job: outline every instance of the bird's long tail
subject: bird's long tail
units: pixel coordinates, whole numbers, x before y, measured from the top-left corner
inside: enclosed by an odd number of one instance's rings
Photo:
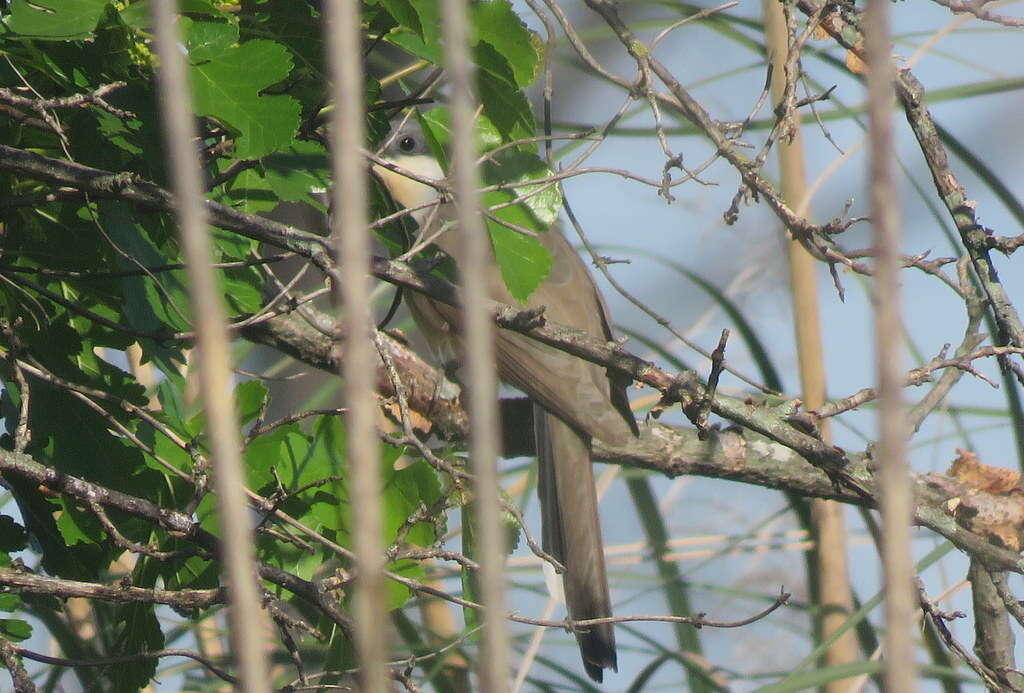
[[[539,465],[538,488],[541,506],[544,548],[565,566],[563,584],[569,615],[574,620],[608,617],[612,614],[591,460],[590,437],[569,426],[536,404],[534,410],[535,432]],[[610,623],[587,627],[576,634],[586,671],[593,680],[602,682],[604,668],[617,669],[614,629]]]

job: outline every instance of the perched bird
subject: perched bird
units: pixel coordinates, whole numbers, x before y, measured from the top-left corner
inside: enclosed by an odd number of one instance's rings
[[[544,548],[564,566],[563,587],[570,617],[575,620],[609,617],[612,613],[591,459],[591,438],[598,438],[612,445],[623,444],[639,433],[624,390],[630,379],[509,330],[497,330],[495,348],[499,378],[527,394],[534,403],[534,429],[539,467],[538,480]],[[538,236],[553,258],[549,275],[528,299],[527,307],[545,306],[545,318],[610,341],[612,335],[607,308],[586,266],[561,233],[554,228]],[[459,358],[459,310],[410,291],[407,298],[412,314],[431,345],[443,359]],[[410,119],[389,134],[381,157],[424,178],[443,179],[445,175],[431,152],[418,123]],[[586,673],[600,683],[605,668],[617,669],[614,629],[610,623],[582,627],[576,634]],[[412,213],[420,226],[420,238],[429,239],[459,265],[462,256],[457,230],[452,228],[455,211],[449,202]],[[437,199],[436,189],[376,165],[375,172],[398,205],[413,209]],[[520,305],[507,290],[496,262],[488,271],[489,298],[509,305]]]

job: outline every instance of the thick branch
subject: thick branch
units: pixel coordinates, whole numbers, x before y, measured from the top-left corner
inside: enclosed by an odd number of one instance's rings
[[[127,584],[108,585],[55,578],[12,569],[0,569],[0,585],[19,593],[41,594],[63,598],[78,597],[128,603],[146,603],[165,604],[181,609],[205,608],[217,604],[225,604],[226,592],[224,588],[193,590],[171,590],[137,587]]]
[[[1001,572],[991,572],[972,561],[968,573],[971,586],[975,625],[975,640],[974,651],[982,663],[995,673],[996,677],[1011,690],[1021,690],[1021,685],[1024,680],[1016,671],[1014,653],[1015,637],[1010,625],[1008,614],[999,593],[999,586],[1006,590],[1006,574]]]
[[[0,473],[6,475],[13,474],[87,503],[97,503],[105,507],[112,507],[158,525],[164,529],[182,536],[215,554],[219,554],[221,549],[218,538],[200,527],[199,523],[184,513],[158,506],[147,500],[125,494],[64,473],[36,462],[31,456],[0,449]],[[338,606],[336,600],[326,598],[322,591],[313,583],[302,579],[275,566],[260,562],[257,569],[261,577],[300,596],[305,600],[321,608],[325,615],[347,632],[351,629],[351,622]]]
[[[686,474],[725,479],[868,507],[876,506],[877,490],[866,456],[825,447],[821,441],[792,427],[781,412],[762,404],[716,394],[712,410],[760,433],[759,426],[776,434],[767,436],[749,432],[713,431],[707,441],[700,441],[695,429],[675,429],[653,423],[642,426],[642,436],[621,448],[610,448],[595,440],[595,459],[651,470],[672,477]],[[993,568],[1024,573],[1024,566],[1015,552],[990,544],[988,540],[958,525],[945,509],[945,501],[967,491],[948,477],[931,475],[914,477],[917,501],[914,521],[942,535]],[[694,379],[683,382],[618,348],[569,329],[535,325],[525,320],[517,324],[506,313],[498,313],[499,324],[508,324],[548,343],[604,365],[619,366],[643,382],[684,396],[687,401],[698,402],[703,386]],[[466,438],[465,414],[457,398],[437,400],[441,375],[397,341],[388,341],[413,411],[431,420],[452,439]],[[312,366],[333,368],[328,341],[319,332],[299,319],[280,317],[259,327],[268,331],[259,341],[278,340],[274,343]],[[502,413],[523,425],[506,426],[505,455],[533,455],[532,435],[514,435],[513,431],[529,431],[529,408],[524,400],[504,400]],[[802,450],[829,455],[831,460],[849,460],[843,467],[846,477],[854,481],[860,491],[834,483],[828,474],[801,458]],[[803,446],[807,438],[815,442],[814,446]],[[287,346],[290,339],[297,339],[297,345]],[[274,330],[284,324],[288,329]]]
[[[170,192],[132,173],[116,173],[44,156],[0,144],[0,170],[15,174],[20,177],[47,182],[57,186],[74,188],[97,198],[120,199],[146,208],[173,212],[174,200]],[[325,241],[318,236],[264,218],[238,211],[225,205],[206,201],[206,211],[212,223],[222,228],[281,249],[290,250],[310,259],[327,268]]]

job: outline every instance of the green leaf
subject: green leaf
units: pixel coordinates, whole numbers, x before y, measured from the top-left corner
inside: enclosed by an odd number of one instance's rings
[[[471,7],[472,17],[476,40],[484,42],[503,56],[514,72],[516,84],[520,87],[526,87],[533,83],[536,78],[541,61],[536,36],[526,26],[516,13],[508,0],[492,0],[488,2],[474,3]]]
[[[280,204],[281,199],[272,188],[270,180],[257,169],[248,169],[235,176],[224,187],[223,195],[217,200],[251,214],[258,214],[271,211]],[[218,168],[224,169],[236,160],[232,159],[222,159],[218,161]]]
[[[515,516],[507,510],[503,509],[501,513],[502,524],[505,534],[505,551],[507,555],[511,555],[519,548],[520,544],[522,529]],[[499,488],[499,492],[503,501],[510,507],[515,507],[515,500],[504,491],[504,489]]]
[[[127,655],[163,649],[166,643],[152,604],[130,604],[116,607],[113,622],[117,629],[115,650],[118,654]],[[134,693],[144,687],[155,676],[158,658],[141,657],[133,661],[115,667],[112,673],[116,691],[126,693]]]
[[[421,504],[428,506],[438,502],[442,498],[441,489],[436,475],[426,462],[418,460],[396,468],[396,464],[403,451],[399,448],[388,445],[382,445],[382,458],[383,489],[385,502],[384,534],[386,539],[394,536]],[[428,547],[438,539],[433,525],[421,521],[412,526],[406,535],[406,542],[417,546]]]
[[[508,0],[473,3],[474,44],[473,55],[478,68],[479,97],[487,114],[494,122],[505,141],[531,137],[535,132],[535,123],[531,107],[521,88],[535,81],[541,61],[538,41],[517,16]],[[388,8],[400,26],[386,35],[386,40],[413,55],[438,65],[443,64],[438,31],[440,24],[437,0],[412,0],[401,7]],[[416,11],[422,31],[416,29],[406,4]]]
[[[562,201],[560,189],[553,185],[534,184],[507,190],[491,191],[482,196],[481,203],[497,220],[485,217],[485,222],[503,279],[510,293],[519,301],[525,303],[534,290],[548,277],[551,265],[550,253],[539,240],[515,229],[521,228],[537,234],[544,233],[557,220]],[[481,170],[484,185],[491,185],[544,179],[553,173],[541,159],[533,153],[515,149],[500,151]],[[442,156],[451,138],[447,108],[435,108],[421,115],[421,124],[433,150]],[[475,137],[480,151],[489,151],[501,145],[504,138],[490,118],[484,113],[475,120]]]
[[[28,623],[19,619],[0,619],[0,632],[7,638],[14,641],[23,641],[31,637],[32,631],[32,626]]]
[[[446,106],[441,106],[418,114],[419,120],[433,152],[446,172],[448,168],[448,160],[447,153],[452,137],[450,122],[450,109]],[[482,114],[474,120],[474,141],[478,151],[485,152],[495,149],[503,143],[501,134],[486,114]]]
[[[380,5],[385,8],[394,20],[402,27],[412,32],[422,38],[425,38],[424,26],[419,12],[410,0],[380,0]]]
[[[31,0],[12,0],[7,25],[14,33],[29,37],[44,39],[60,39],[65,40],[86,38],[91,36],[109,0]]]
[[[161,572],[168,588],[173,589],[189,588],[194,589],[214,588],[220,585],[220,576],[218,563],[206,560],[196,556],[191,556],[183,561],[179,560],[166,562],[161,565]],[[187,544],[182,542],[178,549],[186,548]]]
[[[533,137],[536,132],[536,125],[530,103],[517,83],[512,67],[504,56],[487,43],[478,43],[474,50],[474,59],[479,68],[478,75],[479,97],[485,111],[499,131],[506,142]]]
[[[439,6],[437,0],[411,0],[407,3],[417,16],[418,21],[408,18],[405,9],[396,6],[404,3],[381,2],[400,26],[386,36],[387,41],[401,48],[416,57],[424,59],[436,65],[442,65],[443,56],[440,45],[440,25]]]
[[[492,243],[496,259],[509,292],[520,302],[525,303],[534,290],[545,280],[550,271],[552,261],[550,253],[538,240],[503,226],[491,220],[487,220],[487,227]]]
[[[335,416],[322,416],[317,418],[313,428],[312,443],[306,456],[290,469],[278,470],[282,483],[287,490],[334,476],[344,477],[347,471],[347,462],[345,458],[346,432],[339,418]],[[349,530],[351,523],[351,509],[347,486],[343,480],[309,490],[307,495],[311,503],[310,516],[316,520],[315,526],[337,532],[336,541],[347,546],[351,545]]]
[[[121,292],[122,300],[119,319],[135,329],[145,333],[158,334],[190,330],[189,317],[190,305],[185,283],[185,272],[181,271],[125,276],[116,280]],[[99,203],[100,219],[107,234],[121,252],[113,254],[116,270],[137,272],[143,267],[156,267],[178,258],[178,251],[172,242],[161,244],[154,240],[161,230],[157,227],[147,227],[146,221],[160,223],[153,219],[137,215],[128,204],[104,200]],[[144,361],[154,360],[166,364],[185,361],[181,350],[160,340],[139,339]]]
[[[257,283],[259,276],[254,268],[232,268],[224,271],[220,278],[221,289],[228,307],[229,316],[249,315],[258,311],[263,306],[262,293]]]
[[[122,21],[127,25],[135,29],[145,30],[151,28],[151,0],[138,0],[123,8],[119,12]],[[206,15],[224,18],[231,18],[231,14],[218,9],[213,3],[206,0],[179,0],[179,8],[182,13]]]
[[[560,189],[555,185],[536,184],[516,188],[512,191],[492,191],[483,196],[482,202],[500,222],[507,222],[511,227],[489,218],[485,220],[492,242],[496,259],[509,292],[518,300],[525,303],[534,290],[548,277],[552,262],[550,253],[538,239],[519,232],[518,227],[538,234],[546,232],[557,219],[562,201]],[[501,151],[482,171],[485,184],[509,183],[543,179],[553,173],[540,158],[531,153],[512,150]],[[518,199],[522,201],[517,204],[507,204]]]
[[[460,512],[462,531],[462,553],[471,560],[479,558],[478,540],[474,518],[475,514],[472,503],[464,503],[460,508]],[[478,575],[475,571],[463,570],[461,574],[461,585],[464,593],[469,600],[479,603],[480,599],[480,589]],[[462,611],[467,629],[473,629],[481,626],[481,617],[479,611],[464,605]]]
[[[289,511],[289,503],[303,502],[308,504],[307,518],[312,518],[314,529],[333,531],[335,541],[349,548],[352,544],[352,525],[361,501],[351,498],[349,494],[347,461],[345,457],[347,432],[338,416],[321,416],[314,425],[311,445],[306,456],[293,469],[285,465],[275,467],[286,491],[292,491],[316,481],[338,476],[341,480],[309,488],[285,502],[284,508]],[[433,470],[424,462],[418,461],[408,464],[398,464],[403,448],[382,444],[380,448],[382,493],[380,499],[383,524],[382,546],[389,546],[395,539],[397,533],[423,506],[430,507],[440,502],[442,495],[440,485]],[[430,546],[438,540],[437,529],[432,521],[420,521],[407,528],[405,542],[421,546]],[[412,596],[407,588],[393,582],[388,585],[388,609],[398,608]],[[422,566],[415,562],[398,562],[388,565],[389,569],[415,579],[421,578],[424,574]]]
[[[247,444],[245,451],[245,461],[250,485],[261,490],[272,489],[275,482],[274,470],[286,488],[297,488],[303,473],[303,466],[316,461],[311,459],[312,453],[308,436],[302,432],[298,425],[294,423],[279,427],[266,434],[259,436]],[[320,472],[312,470],[314,474]]]
[[[544,180],[550,178],[554,173],[541,158],[532,153],[518,150],[506,150],[497,154],[483,169],[483,177],[486,185],[501,183],[520,183],[532,180]],[[514,195],[521,200],[521,204],[532,213],[536,221],[528,226],[532,231],[544,231],[558,220],[562,204],[562,195],[558,185],[547,183],[536,183],[513,188]],[[496,210],[495,214],[500,217],[505,210]]]
[[[262,90],[286,78],[292,70],[292,60],[288,51],[284,46],[273,41],[256,39],[228,49],[218,56],[190,66],[195,111],[199,114],[211,117],[240,133],[236,139],[235,154],[241,158],[257,158],[290,144],[299,125],[300,103],[288,95],[265,96],[260,94]]]
[[[307,79],[306,88],[307,97],[303,97],[293,89],[289,90],[292,95],[309,102],[307,106],[311,108],[324,106],[322,101],[327,80],[323,67],[324,52],[323,19],[314,2],[290,0],[237,0],[240,7],[237,16],[244,36],[270,39],[286,47],[291,53],[303,78]]]
[[[179,372],[173,376],[168,376],[157,385],[157,394],[163,419],[170,422],[176,431],[181,432],[185,429],[185,422],[188,417],[185,409],[184,392],[186,384],[184,379]]]
[[[240,235],[218,229],[212,229],[212,236],[216,249],[220,254],[218,261],[225,262],[252,259],[252,253],[260,246],[258,242]]]
[[[265,178],[270,188],[280,200],[295,202],[307,202],[323,212],[327,211],[322,202],[310,193],[315,189],[327,189],[329,185],[330,171],[326,152],[320,144],[315,142],[294,141],[279,151],[271,154],[262,160]]]
[[[61,502],[65,509],[57,519],[57,526],[67,545],[72,546],[79,544],[98,544],[103,540],[104,536],[102,527],[94,515],[79,511],[73,503],[62,498]]]
[[[238,24],[231,22],[194,21],[186,17],[181,17],[179,20],[184,43],[191,63],[196,64],[207,60],[211,60],[223,54],[232,46],[238,42],[239,34]]]
[[[252,422],[264,409],[268,400],[269,392],[266,386],[256,378],[244,382],[237,386],[235,390],[236,405],[240,424],[245,425]]]

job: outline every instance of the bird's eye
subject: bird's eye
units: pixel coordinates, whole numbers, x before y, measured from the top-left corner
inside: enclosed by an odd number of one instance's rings
[[[415,150],[416,146],[416,139],[410,136],[406,136],[399,139],[398,146],[401,151],[407,153],[411,153]]]

